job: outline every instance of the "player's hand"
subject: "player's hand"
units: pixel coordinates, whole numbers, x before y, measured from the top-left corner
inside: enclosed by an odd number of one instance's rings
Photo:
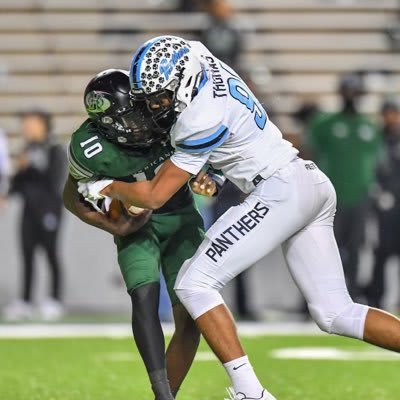
[[[126,236],[135,232],[141,229],[149,220],[152,214],[152,210],[146,210],[139,214],[134,216],[130,215],[124,210],[121,214],[118,220],[114,221],[115,231],[111,233],[120,236]]]
[[[110,179],[99,179],[101,180],[78,181],[78,191],[83,197],[89,201],[96,201],[100,199],[106,198],[106,196],[100,193],[102,190],[111,184],[114,181]]]
[[[193,179],[190,182],[190,186],[193,192],[197,194],[209,197],[213,196],[217,191],[217,185],[213,179],[205,172],[204,171],[200,171],[198,175]]]

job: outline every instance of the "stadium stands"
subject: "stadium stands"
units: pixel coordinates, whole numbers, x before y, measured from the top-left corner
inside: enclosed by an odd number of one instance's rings
[[[0,125],[9,134],[12,154],[18,144],[17,114],[23,109],[34,106],[46,108],[55,114],[55,131],[65,140],[83,119],[82,92],[88,80],[94,73],[109,67],[128,68],[131,56],[136,46],[151,36],[163,33],[171,33],[193,38],[206,25],[206,16],[201,13],[182,14],[176,11],[176,0],[1,0],[0,8]],[[295,110],[302,96],[310,96],[320,100],[325,107],[332,108],[336,103],[335,91],[338,74],[354,70],[390,71],[389,78],[371,88],[365,104],[366,111],[375,112],[384,94],[398,92],[400,88],[400,56],[392,51],[385,31],[397,23],[400,7],[397,0],[336,0],[231,0],[237,9],[236,22],[245,31],[246,51],[242,59],[243,67],[251,72],[264,68],[272,74],[272,79],[267,79],[257,91],[271,101],[278,116],[287,117]]]

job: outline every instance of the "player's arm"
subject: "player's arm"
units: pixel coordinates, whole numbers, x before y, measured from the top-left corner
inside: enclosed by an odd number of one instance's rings
[[[140,207],[154,210],[162,207],[193,175],[189,172],[176,166],[172,161],[167,160],[162,166],[154,178],[150,181],[144,181],[132,183],[128,183],[117,181],[113,182],[101,191],[102,195],[118,199],[126,203]]]
[[[86,223],[110,233],[114,235],[125,236],[138,230],[147,222],[150,217],[151,213],[143,213],[135,217],[122,213],[118,220],[112,220],[105,215],[93,210],[81,197],[77,190],[77,181],[70,175],[69,175],[64,187],[63,198],[65,208],[81,220]]]
[[[79,186],[79,190],[85,197],[92,200],[96,200],[102,197],[116,198],[126,203],[143,208],[155,210],[163,206],[192,176],[196,176],[207,162],[210,155],[209,151],[190,153],[177,150],[162,166],[154,178],[150,181],[144,181],[132,183],[128,183],[108,180],[87,182]]]

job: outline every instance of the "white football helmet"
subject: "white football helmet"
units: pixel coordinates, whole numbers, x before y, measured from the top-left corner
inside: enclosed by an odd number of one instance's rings
[[[143,44],[134,54],[130,70],[131,95],[133,100],[146,100],[151,115],[156,127],[162,129],[169,129],[176,120],[176,113],[182,112],[192,100],[197,93],[199,85],[205,72],[201,63],[188,41],[176,36],[161,36],[152,39]]]

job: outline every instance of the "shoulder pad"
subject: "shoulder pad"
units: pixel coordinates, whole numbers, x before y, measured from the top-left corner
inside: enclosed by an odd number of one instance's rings
[[[85,161],[86,160],[83,156],[83,150],[80,145],[83,142],[90,139],[92,136],[89,132],[89,121],[86,121],[72,134],[68,149],[69,173],[77,180],[90,178],[94,176],[95,174],[90,165],[90,163]]]
[[[209,129],[222,123],[226,112],[226,103],[227,97],[214,98],[213,93],[212,82],[209,81],[204,86],[189,106],[180,114],[176,123],[173,129],[176,135],[181,134],[184,132],[197,132]]]
[[[73,133],[70,144],[69,149],[70,171],[72,175],[80,176],[80,179],[88,178],[93,176],[100,177],[124,178],[140,171],[150,162],[148,157],[135,154],[129,153],[115,144],[109,141],[100,134],[96,126],[91,121],[86,121],[78,130]]]
[[[213,128],[205,130],[199,132],[186,135],[184,139],[180,141],[176,141],[175,144],[176,149],[180,150],[187,153],[203,153],[211,151],[219,146],[229,137],[230,133],[228,129],[229,128],[221,124]]]
[[[226,97],[214,98],[213,95],[212,83],[208,81],[193,101],[181,114],[171,132],[171,141],[173,146],[183,151],[200,153],[212,150],[220,145],[229,135],[228,127],[223,124],[226,108]]]

